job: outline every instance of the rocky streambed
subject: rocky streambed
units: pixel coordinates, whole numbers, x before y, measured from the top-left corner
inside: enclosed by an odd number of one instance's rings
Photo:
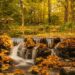
[[[75,75],[75,39],[73,38],[62,39],[58,38],[27,38],[23,39],[14,39],[16,40],[12,42],[14,42],[14,47],[11,49],[9,57],[10,56],[14,61],[15,66],[14,69],[19,69],[25,71],[25,75],[31,75],[33,74],[28,71],[30,67],[39,65],[39,63],[43,63],[42,64],[44,67],[45,65],[48,70],[49,71],[50,71],[48,75]],[[37,75],[47,75],[45,74],[40,74],[40,73]],[[56,65],[61,66],[57,68]],[[60,60],[58,60],[57,56],[58,58],[59,56]],[[41,67],[45,69],[43,70],[47,70],[43,67]],[[49,59],[47,58],[50,57]],[[52,59],[51,57],[52,55]],[[55,57],[56,55],[57,57]]]

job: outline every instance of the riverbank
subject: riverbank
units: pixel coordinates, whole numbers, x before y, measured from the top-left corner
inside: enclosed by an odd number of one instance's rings
[[[66,38],[64,39],[69,38],[75,38],[75,32],[70,33],[72,32],[51,32],[49,33],[40,34],[34,35],[21,35],[21,37],[27,37],[25,38],[31,37],[35,37],[48,38],[55,38],[57,37],[62,38]]]
[[[75,33],[75,29],[73,28],[74,29],[70,28],[68,29],[67,27],[65,30],[63,29],[62,28],[63,25],[32,25],[18,26],[19,25],[15,26],[10,29],[3,30],[3,32],[7,33],[8,34],[12,37],[26,37],[33,36],[31,37],[35,36],[44,37],[50,38],[48,37],[52,38],[56,37],[67,38],[72,38],[70,37],[74,38],[75,36],[74,37]]]

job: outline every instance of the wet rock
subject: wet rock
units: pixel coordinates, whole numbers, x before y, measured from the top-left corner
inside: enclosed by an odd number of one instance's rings
[[[67,75],[66,71],[62,68],[61,70],[60,68],[60,75]]]
[[[71,38],[72,39],[65,39],[57,45],[55,49],[56,49],[56,52],[58,56],[65,58],[74,58],[75,56],[75,39]]]
[[[32,52],[36,44],[35,40],[32,38],[25,38],[23,44],[19,47],[18,56],[19,56],[25,59],[31,59],[32,57]]]
[[[60,73],[60,75],[75,75],[75,68],[73,67],[74,68],[68,67],[63,67],[65,68],[61,68]]]
[[[41,57],[45,58],[49,55],[51,55],[51,51],[47,46],[46,44],[40,43],[40,45],[37,50],[37,54],[36,57]]]
[[[40,43],[47,44],[48,46],[48,43],[46,39],[47,38],[41,38],[40,41]]]
[[[51,48],[54,48],[60,41],[61,43],[61,39],[59,38],[53,38],[52,44]]]

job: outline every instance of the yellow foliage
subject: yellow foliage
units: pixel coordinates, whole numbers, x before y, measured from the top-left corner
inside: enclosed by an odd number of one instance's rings
[[[45,59],[43,59],[43,61],[38,64],[37,65],[32,67],[30,71],[32,72],[36,72],[40,75],[50,75],[50,71],[49,68],[60,68],[66,66],[73,66],[74,67],[75,66],[75,62],[68,62],[60,61],[60,58],[57,56],[49,56]],[[40,59],[39,57],[38,59]]]
[[[33,38],[27,38],[27,40],[25,44],[27,47],[34,47],[35,46],[35,42],[31,39]]]
[[[2,70],[6,70],[10,67],[9,64],[3,64],[2,66]]]
[[[19,69],[18,70],[17,68],[14,72],[14,75],[17,74],[21,74],[19,75],[24,74],[24,71]]]
[[[39,71],[39,67],[38,66],[35,66],[31,67],[29,71],[31,72],[35,71],[34,72],[38,73]]]
[[[42,43],[40,43],[39,48],[47,48],[47,45]]]
[[[0,46],[3,46],[7,48],[11,48],[13,44],[12,43],[11,39],[8,35],[4,34],[5,35],[1,35],[0,38]]]
[[[0,35],[0,56],[2,60],[0,62],[2,63],[2,67],[0,69],[3,71],[9,69],[9,67],[12,66],[8,63],[11,61],[13,60],[8,56],[8,55],[10,51],[10,49],[12,46],[13,45],[11,39],[8,35],[4,34],[2,35]]]
[[[36,58],[36,61],[40,61],[44,59],[41,57],[38,58]]]

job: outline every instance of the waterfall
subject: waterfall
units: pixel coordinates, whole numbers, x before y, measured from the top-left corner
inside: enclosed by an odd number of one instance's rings
[[[29,66],[29,64],[33,64],[34,62],[31,60],[26,59],[28,60],[26,60],[22,58],[17,55],[18,49],[22,44],[23,43],[19,43],[19,44],[11,49],[11,52],[9,56],[11,58],[17,63],[19,63],[15,66]]]
[[[23,57],[21,58],[25,58],[26,53],[27,49],[24,44],[24,41],[20,46],[18,52],[18,56]]]
[[[36,47],[34,47],[32,53],[32,59],[34,60],[36,56],[37,52],[37,50],[38,46]]]
[[[19,45],[15,46],[11,49],[10,56],[11,57],[15,58],[17,55],[18,49],[21,44],[22,43],[18,44]]]
[[[51,55],[53,55],[51,56],[56,55],[56,53],[54,49],[49,49],[51,50]]]
[[[26,51],[26,55],[25,53],[24,57],[25,55],[25,59],[29,59],[28,57],[30,54],[30,59],[33,60],[34,61],[37,53],[37,49],[38,47],[37,46],[31,49],[27,49]]]
[[[15,61],[17,62],[21,62],[25,60],[23,59],[17,55],[18,49],[21,44],[22,43],[19,44],[11,49],[11,52],[9,56]]]
[[[53,48],[56,49],[57,49],[57,48],[60,44],[62,42],[60,42]]]
[[[25,59],[28,59],[29,51],[31,50],[28,49],[26,50]]]
[[[50,49],[52,47],[53,39],[49,38],[47,38],[48,46]]]
[[[35,60],[37,54],[37,50],[38,46],[32,47],[34,48],[29,49],[25,46],[23,41],[22,41],[16,46],[14,46],[11,50],[10,56],[14,61],[18,63],[17,67],[18,66],[26,66],[30,64],[34,64],[34,60]],[[51,49],[51,55],[56,55],[57,54],[56,51],[57,46],[58,48],[59,42],[52,50],[51,45],[53,41],[53,39],[49,38],[47,39],[46,39],[48,43],[48,47],[50,51]],[[35,38],[34,41],[35,39],[36,43],[38,43],[40,39],[41,38]]]
[[[50,49],[51,51],[51,55],[57,55],[57,47],[59,46],[60,42],[53,48],[55,49]]]

